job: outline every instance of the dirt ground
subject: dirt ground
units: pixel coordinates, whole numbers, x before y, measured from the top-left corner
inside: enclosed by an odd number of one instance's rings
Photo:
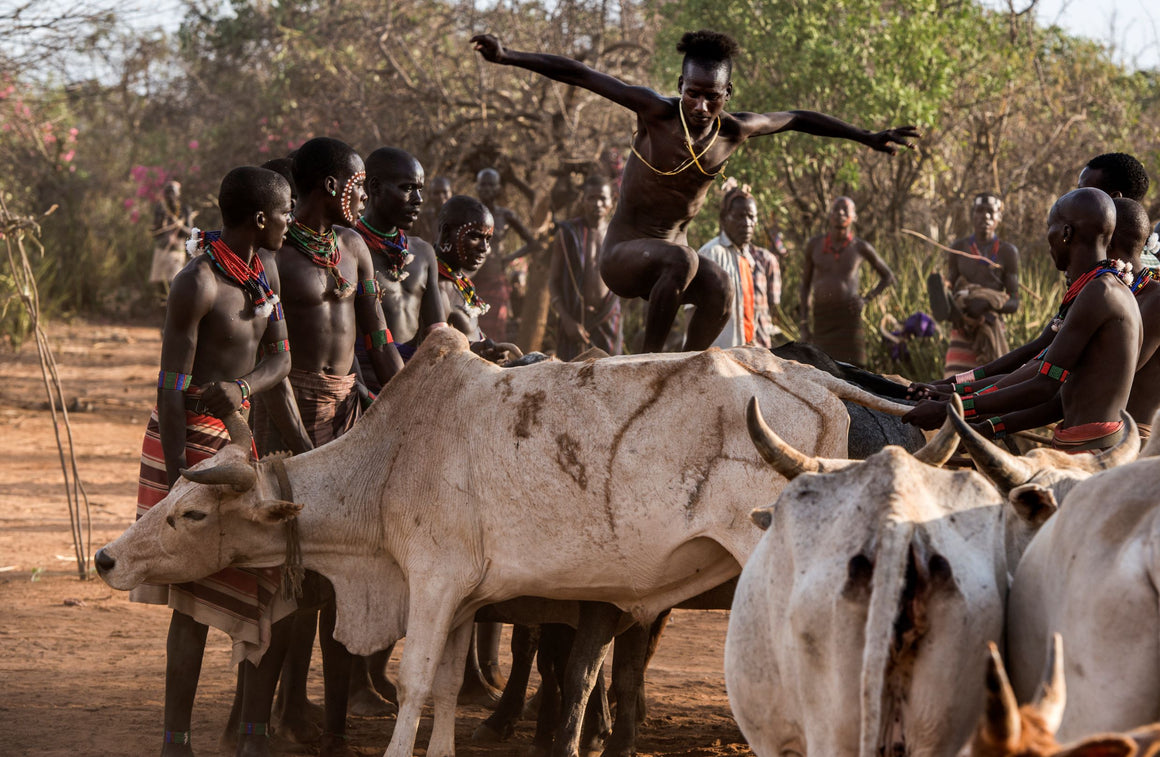
[[[34,345],[28,343],[19,353],[0,345],[0,756],[157,755],[160,743],[167,609],[129,603],[127,593],[112,590],[97,578],[79,580],[58,456]],[[141,436],[152,405],[160,342],[156,327],[76,321],[48,329],[67,397],[78,411],[70,413],[81,477],[90,500],[92,552],[116,536],[133,520]],[[727,612],[676,611],[647,676],[649,716],[640,733],[639,754],[696,756],[751,755],[729,711],[722,671]],[[200,756],[214,755],[235,686],[226,635],[211,629],[194,715],[194,744]],[[469,735],[489,713],[481,707],[461,706],[457,717],[457,753],[462,756],[523,754],[530,744],[535,724],[523,722],[512,740],[500,745],[472,745]],[[351,742],[369,755],[381,753],[390,739],[392,719],[350,719]],[[426,717],[420,730],[418,754],[423,754],[431,723]],[[321,702],[321,675],[313,671],[310,695]]]

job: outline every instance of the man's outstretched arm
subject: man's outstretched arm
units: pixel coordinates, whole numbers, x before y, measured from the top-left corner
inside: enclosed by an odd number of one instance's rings
[[[912,126],[897,127],[878,132],[871,132],[829,115],[812,111],[796,110],[761,114],[755,113],[734,113],[735,118],[741,123],[744,138],[790,131],[796,131],[817,136],[846,139],[858,142],[878,151],[895,154],[898,145],[913,148],[911,141],[921,136],[916,127]]]
[[[471,40],[473,46],[488,62],[521,67],[565,84],[587,89],[645,117],[662,118],[670,112],[671,102],[654,91],[646,87],[630,85],[610,75],[595,70],[580,62],[565,56],[542,53],[531,53],[506,49],[495,35],[475,35]]]

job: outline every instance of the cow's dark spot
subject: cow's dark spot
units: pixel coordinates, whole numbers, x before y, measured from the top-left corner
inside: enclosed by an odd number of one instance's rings
[[[505,374],[497,381],[497,386],[500,392],[500,400],[506,402],[513,396],[512,381],[512,374]]]
[[[556,436],[557,450],[556,460],[561,469],[569,475],[582,490],[586,490],[588,482],[586,474],[586,467],[579,458],[580,444],[577,440],[566,433]]]
[[[532,428],[539,425],[539,414],[545,404],[546,394],[542,389],[524,395],[517,410],[517,417],[513,432],[517,438],[524,439],[531,437]]]
[[[577,381],[580,386],[591,386],[594,382],[595,360],[589,360],[581,367],[577,373]]]
[[[874,565],[872,559],[866,555],[860,553],[851,558],[848,563],[847,572],[847,580],[842,591],[842,596],[849,601],[864,602],[868,601],[871,593],[871,583]]]

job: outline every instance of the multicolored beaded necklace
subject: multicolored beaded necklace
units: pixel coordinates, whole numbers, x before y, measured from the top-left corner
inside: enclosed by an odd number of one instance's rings
[[[356,222],[354,228],[363,237],[371,251],[382,255],[386,260],[387,264],[386,275],[393,281],[402,281],[408,277],[409,273],[402,269],[414,259],[414,254],[409,252],[407,237],[401,229],[397,229],[393,234],[381,232],[373,227],[366,221],[365,216],[361,216]]]
[[[1140,274],[1135,278],[1129,286],[1134,296],[1137,296],[1147,285],[1149,281],[1156,277],[1151,268],[1144,267]]]
[[[294,246],[316,265],[326,269],[334,279],[336,286],[332,292],[339,299],[343,299],[354,293],[354,286],[344,278],[338,268],[341,258],[341,251],[333,228],[324,233],[314,231],[294,218],[288,229],[287,234]]]
[[[998,263],[998,253],[1000,245],[1000,241],[997,235],[994,239],[989,253],[981,253],[976,244],[975,235],[971,235],[970,252],[979,258],[984,258],[994,263]]]
[[[1051,329],[1057,333],[1061,327],[1064,319],[1071,306],[1084,288],[1099,276],[1110,273],[1115,275],[1118,280],[1122,281],[1123,272],[1115,266],[1120,261],[1102,260],[1094,267],[1076,279],[1068,288],[1063,296],[1059,310],[1051,322]]]
[[[478,317],[490,311],[490,305],[484,302],[478,295],[472,281],[462,273],[453,271],[443,260],[438,259],[438,271],[440,276],[452,281],[465,303],[467,312],[474,317]]]
[[[846,236],[840,247],[833,248],[830,235],[828,232],[823,240],[823,253],[832,254],[836,260],[840,259],[842,252],[854,241],[854,236],[851,232],[848,236]]]
[[[259,255],[255,251],[248,265],[222,240],[220,231],[202,231],[194,229],[187,245],[192,254],[203,252],[207,255],[221,274],[238,285],[249,294],[253,302],[255,314],[259,317],[268,317],[276,313],[280,315],[279,298],[270,286]]]

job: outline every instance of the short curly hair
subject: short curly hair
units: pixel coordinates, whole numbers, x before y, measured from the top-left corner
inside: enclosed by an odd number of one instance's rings
[[[692,32],[686,32],[676,46],[676,50],[684,55],[684,64],[693,61],[699,63],[715,65],[725,64],[731,72],[733,57],[738,54],[740,48],[737,42],[730,36],[723,33],[705,29]]]
[[[1147,192],[1150,182],[1144,167],[1138,159],[1129,154],[1117,152],[1101,154],[1089,160],[1085,167],[1094,170],[1099,170],[1103,175],[1105,186],[1098,187],[1109,193],[1118,192],[1123,196],[1138,202],[1142,201]]]

